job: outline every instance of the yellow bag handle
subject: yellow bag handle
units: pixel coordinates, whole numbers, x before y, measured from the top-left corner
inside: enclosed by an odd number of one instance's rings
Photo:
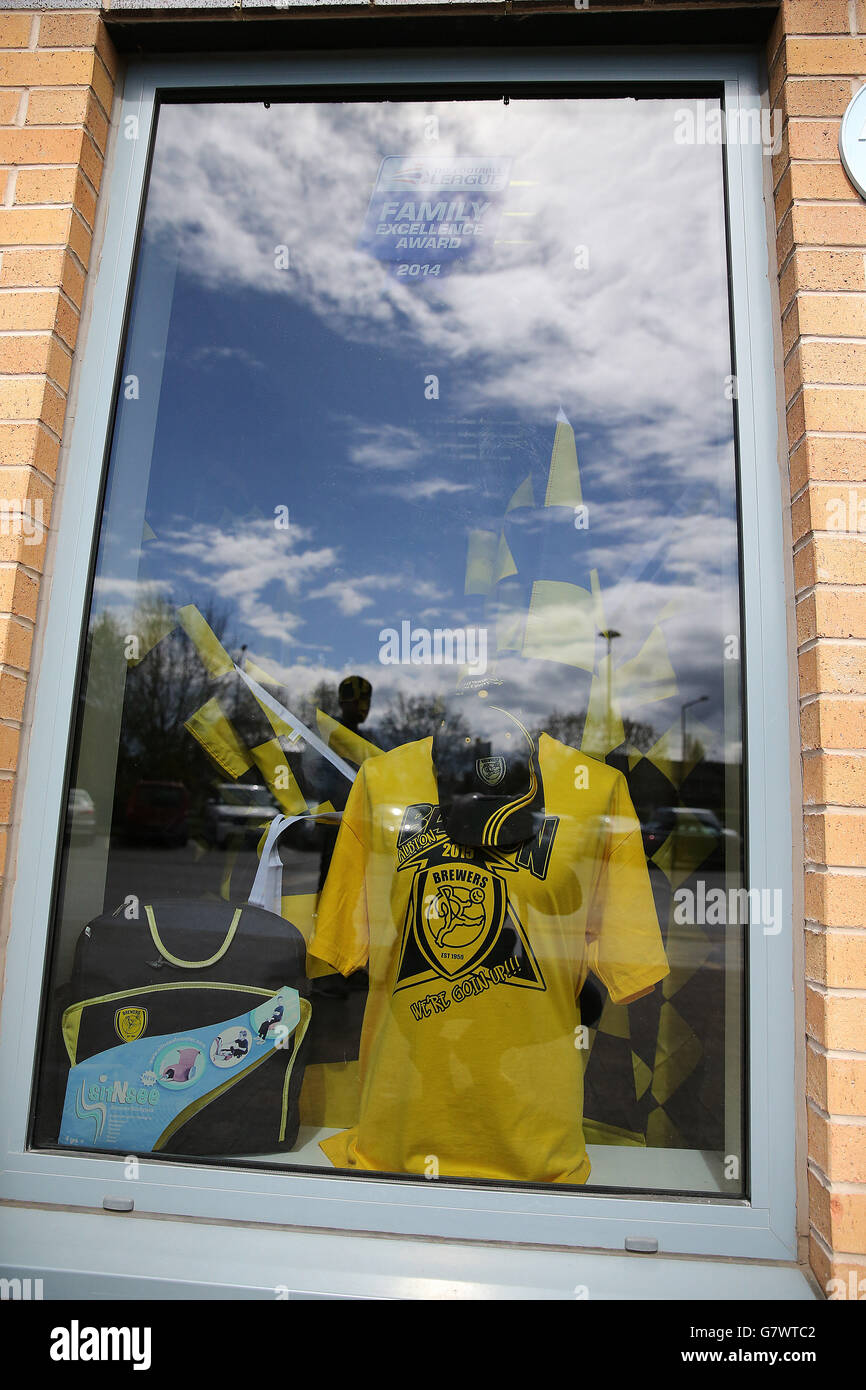
[[[292,1051],[287,1066],[283,1083],[280,1127],[278,1137],[279,1142],[284,1142],[287,1123],[288,1111],[289,1086],[294,1064],[297,1058],[301,1043],[307,1031],[312,1015],[312,1007],[306,998],[299,996],[300,1017],[295,1029]]]
[[[234,937],[243,911],[242,906],[236,909],[224,941],[216,953],[207,959],[196,961],[186,961],[174,955],[166,948],[159,935],[152,906],[146,904],[145,912],[153,941],[160,955],[172,964],[182,969],[204,969],[214,964],[222,958],[229,948]]]

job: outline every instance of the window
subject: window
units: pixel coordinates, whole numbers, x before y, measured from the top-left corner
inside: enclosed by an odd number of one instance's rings
[[[776,820],[763,814],[780,734],[767,720],[775,606],[750,576],[759,532],[777,553],[765,459],[776,425],[764,399],[772,362],[752,363],[750,345],[768,343],[761,291],[748,298],[760,152],[732,152],[693,131],[721,110],[721,88],[527,86],[518,59],[510,88],[390,90],[372,65],[364,91],[255,87],[219,99],[180,72],[159,101],[118,373],[64,804],[69,806],[54,889],[28,1146],[66,1174],[131,1153],[187,1193],[213,1169],[240,1194],[340,1194],[338,1221],[366,1228],[365,1193],[376,1179],[376,1229],[436,1231],[440,1199],[465,1213],[458,1233],[484,1233],[485,1189],[500,1188],[528,1239],[561,1240],[564,1226],[531,1227],[534,1213],[580,1214],[580,1241],[620,1239],[610,1195],[655,1194],[684,1204],[670,1248],[694,1248],[705,1217],[720,1252],[783,1253],[793,1202],[771,1228],[767,1137],[745,1144],[747,1105],[784,1049],[785,1010],[751,1019],[752,1053],[744,1049],[747,996],[768,989],[768,944],[781,936],[786,777],[774,774]],[[116,214],[119,265],[131,249],[129,212]],[[778,1082],[763,1115],[789,1115],[789,1090]],[[746,242],[741,218],[726,222],[730,196],[750,208]],[[745,747],[745,713],[761,730],[759,754]]]
[[[160,111],[94,583],[72,779],[93,808],[85,842],[69,834],[61,880],[38,1137],[65,1146],[222,1159],[228,1155],[422,1177],[742,1193],[740,1122],[742,923],[727,911],[742,885],[741,734],[734,424],[721,148],[678,141],[680,99],[503,99],[165,104]]]

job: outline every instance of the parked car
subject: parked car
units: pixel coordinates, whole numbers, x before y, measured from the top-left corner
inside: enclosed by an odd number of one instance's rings
[[[188,821],[189,795],[183,783],[164,781],[141,781],[134,788],[127,803],[124,825],[124,836],[128,842],[149,841],[181,846],[186,844],[188,837]]]
[[[72,787],[68,793],[66,832],[68,838],[87,845],[92,842],[96,829],[96,813],[93,800],[85,789]]]
[[[714,812],[706,808],[678,807],[659,807],[642,827],[642,834],[645,852],[648,858],[658,851],[671,835],[675,834],[674,853],[681,849],[684,853],[688,846],[696,847],[696,841],[702,842],[707,849],[706,859],[712,855],[724,859],[726,840],[738,841],[736,832],[723,826]]]
[[[204,838],[218,848],[223,848],[232,840],[240,836],[243,841],[255,845],[258,841],[266,825],[279,810],[268,788],[264,785],[241,783],[222,783],[217,786],[209,798],[204,813]]]

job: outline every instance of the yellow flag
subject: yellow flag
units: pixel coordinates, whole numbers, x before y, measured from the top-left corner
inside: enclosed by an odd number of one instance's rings
[[[217,699],[213,698],[201,707],[183,725],[222,770],[235,780],[253,766],[248,751],[233,726],[225,715]]]
[[[594,667],[596,628],[595,623],[595,599],[590,591],[574,584],[558,581],[536,580],[533,585],[523,644],[523,656],[552,660],[591,671]]]
[[[369,758],[382,754],[382,750],[374,744],[357,733],[350,730],[317,708],[316,720],[319,733],[323,741],[343,758],[359,765]]]

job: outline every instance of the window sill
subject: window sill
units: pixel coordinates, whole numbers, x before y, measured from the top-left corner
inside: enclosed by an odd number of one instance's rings
[[[284,1230],[128,1215],[5,1206],[0,1214],[4,1258],[0,1277],[42,1278],[44,1299],[211,1300],[359,1299],[490,1300],[759,1300],[816,1301],[821,1295],[805,1268],[790,1264],[558,1250],[454,1241],[398,1239],[293,1229]]]

